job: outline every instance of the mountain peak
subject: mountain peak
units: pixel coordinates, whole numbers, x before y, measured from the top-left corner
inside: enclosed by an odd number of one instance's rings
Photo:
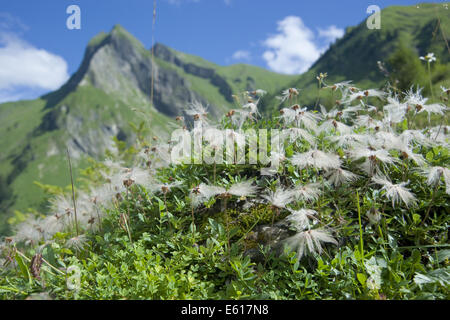
[[[115,24],[111,30],[112,31],[119,31],[123,30],[126,31],[124,27],[120,24]]]
[[[118,37],[123,36],[129,38],[131,38],[137,40],[136,38],[123,27],[119,24],[115,24],[117,25],[114,25],[109,34],[112,37]]]

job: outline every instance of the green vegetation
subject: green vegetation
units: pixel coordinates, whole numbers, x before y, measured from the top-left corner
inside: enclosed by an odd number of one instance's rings
[[[406,91],[414,85],[425,79],[425,70],[421,62],[413,51],[404,45],[400,45],[393,54],[389,57],[388,62],[390,66],[392,71],[390,77],[390,82],[396,85],[399,90],[403,92]],[[424,87],[424,82],[420,84]]]
[[[449,299],[450,255],[448,236],[450,205],[450,128],[448,124],[450,57],[443,34],[449,34],[448,13],[423,3],[421,11],[414,7],[390,7],[383,11],[382,30],[368,30],[364,24],[348,29],[346,35],[331,47],[308,72],[299,77],[278,75],[255,67],[240,65],[223,67],[160,45],[153,60],[170,83],[158,83],[158,90],[172,92],[170,101],[156,94],[157,101],[183,116],[172,120],[168,110],[154,109],[148,98],[149,75],[151,54],[140,42],[118,25],[110,34],[100,34],[90,42],[82,67],[62,89],[36,100],[0,105],[0,179],[0,214],[0,231],[9,236],[0,241],[0,299],[23,299],[37,294],[58,299]],[[281,150],[268,146],[267,154],[280,163],[269,171],[260,153],[258,164],[248,164],[255,150],[245,146],[245,164],[237,164],[226,156],[224,163],[173,163],[168,160],[178,141],[169,141],[168,132],[183,128],[192,139],[203,128],[203,151],[221,150],[224,129],[226,138],[251,142],[251,130],[269,130],[268,142],[280,132]],[[129,74],[116,67],[127,62],[121,47],[141,64]],[[66,152],[67,147],[75,164],[74,177],[69,174]],[[190,105],[183,95],[204,100]],[[70,186],[71,177],[76,181],[74,191]],[[258,136],[260,150],[265,140]]]
[[[263,91],[239,94],[243,107],[221,118],[216,129],[230,129],[236,137],[241,129],[283,129],[280,163],[270,175],[262,175],[263,164],[236,164],[232,162],[213,164],[173,164],[166,161],[171,148],[162,141],[151,139],[141,132],[142,126],[134,128],[137,140],[131,148],[116,139],[118,153],[105,162],[90,161],[89,167],[80,174],[76,190],[76,207],[72,205],[71,191],[49,186],[42,187],[55,195],[48,216],[17,217],[14,234],[1,244],[0,298],[18,300],[40,292],[53,299],[447,299],[450,274],[448,242],[450,178],[449,127],[446,123],[432,127],[428,122],[421,128],[415,118],[427,114],[447,119],[448,105],[431,103],[417,91],[404,92],[401,96],[372,89],[356,91],[349,83],[336,84],[335,95],[342,103],[325,106],[332,111],[308,111],[295,104],[283,110],[279,117],[264,119],[247,110],[249,101],[257,101]],[[201,104],[189,109],[205,130],[211,128]],[[298,90],[283,90],[283,98],[294,103]],[[245,148],[247,162],[253,150]],[[442,90],[440,97],[448,98],[448,91]],[[204,147],[213,146],[213,141],[204,142]],[[375,101],[384,107],[374,108]],[[408,108],[421,102],[420,107]]]

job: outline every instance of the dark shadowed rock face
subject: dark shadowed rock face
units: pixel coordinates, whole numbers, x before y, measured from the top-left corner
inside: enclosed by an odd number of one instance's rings
[[[182,68],[187,73],[201,78],[208,79],[212,85],[218,87],[219,91],[224,97],[228,102],[233,102],[232,97],[232,89],[225,79],[216,73],[213,69],[200,66],[196,65],[192,63],[186,63],[179,59],[170,49],[165,46],[161,44],[156,44],[154,47],[154,52],[155,56],[167,62],[173,63],[177,66]]]
[[[155,108],[159,111],[172,117],[184,114],[182,110],[187,107],[188,101],[199,100],[197,101],[203,100],[193,92],[189,90],[189,84],[175,72],[170,70],[165,70],[162,72],[157,71],[157,81],[155,81],[154,92],[154,98]]]

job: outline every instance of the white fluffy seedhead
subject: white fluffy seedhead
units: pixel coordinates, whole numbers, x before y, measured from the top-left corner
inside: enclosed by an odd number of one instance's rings
[[[446,193],[450,195],[450,169],[443,167],[439,166],[436,166],[432,167],[426,168],[422,170],[422,174],[427,178],[427,184],[431,186],[436,186],[436,185],[441,183],[441,178],[443,178],[446,188]]]
[[[259,188],[256,186],[252,185],[253,181],[242,181],[234,184],[227,190],[227,192],[234,196],[243,197],[254,196]]]
[[[408,188],[404,187],[410,182],[403,182],[398,184],[394,184],[385,177],[379,175],[372,178],[372,181],[382,186],[382,190],[386,190],[385,196],[392,201],[392,205],[394,209],[396,203],[402,202],[408,207],[415,204],[416,198],[413,193],[410,192]]]
[[[306,251],[312,254],[321,254],[323,250],[320,242],[331,243],[337,245],[337,241],[324,229],[314,229],[312,230],[304,231],[297,234],[285,240],[286,245],[292,249],[297,251],[297,257],[299,261],[304,255]]]
[[[341,168],[336,168],[338,169],[333,169],[326,173],[326,177],[331,185],[338,186],[344,185],[355,181],[358,179],[358,175],[355,174],[349,171],[345,170]]]
[[[299,232],[310,228],[310,225],[309,220],[318,213],[314,210],[310,209],[306,209],[302,208],[304,209],[294,210],[288,210],[292,213],[287,218],[292,224],[296,229]]]
[[[335,169],[340,167],[341,163],[338,155],[331,153],[326,153],[320,150],[311,150],[307,152],[295,154],[291,159],[291,163],[296,166],[302,169],[307,167],[311,167],[317,169]]]
[[[266,195],[262,195],[262,197],[275,207],[280,208],[285,208],[287,204],[291,203],[294,200],[295,192],[290,189],[278,188],[274,191],[269,191]]]
[[[320,184],[318,183],[312,183],[300,186],[299,186],[294,189],[294,195],[296,199],[304,201],[313,201],[317,200],[322,192],[320,189]]]

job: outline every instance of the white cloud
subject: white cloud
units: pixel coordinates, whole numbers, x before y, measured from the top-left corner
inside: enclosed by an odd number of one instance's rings
[[[335,25],[332,25],[325,29],[319,29],[319,37],[320,37],[324,38],[327,42],[331,43],[335,41],[336,39],[341,38],[344,34],[344,30],[336,27]]]
[[[12,33],[0,32],[0,98],[5,99],[8,97],[16,99],[29,96],[28,92],[46,91],[58,89],[64,83],[69,79],[67,62],[61,57],[42,49],[38,49],[22,40],[16,35]]]
[[[263,53],[263,57],[270,69],[277,72],[289,74],[298,74],[307,71],[312,64],[319,58],[321,53],[325,51],[332,39],[336,39],[343,31],[333,26],[320,31],[319,29],[319,37],[323,37],[326,42],[326,46],[319,45],[315,34],[305,25],[300,17],[293,16],[289,16],[278,22],[277,34],[269,36],[262,44],[268,49]]]
[[[234,60],[244,60],[248,61],[251,60],[251,53],[249,51],[243,50],[239,50],[233,53],[232,58]]]

